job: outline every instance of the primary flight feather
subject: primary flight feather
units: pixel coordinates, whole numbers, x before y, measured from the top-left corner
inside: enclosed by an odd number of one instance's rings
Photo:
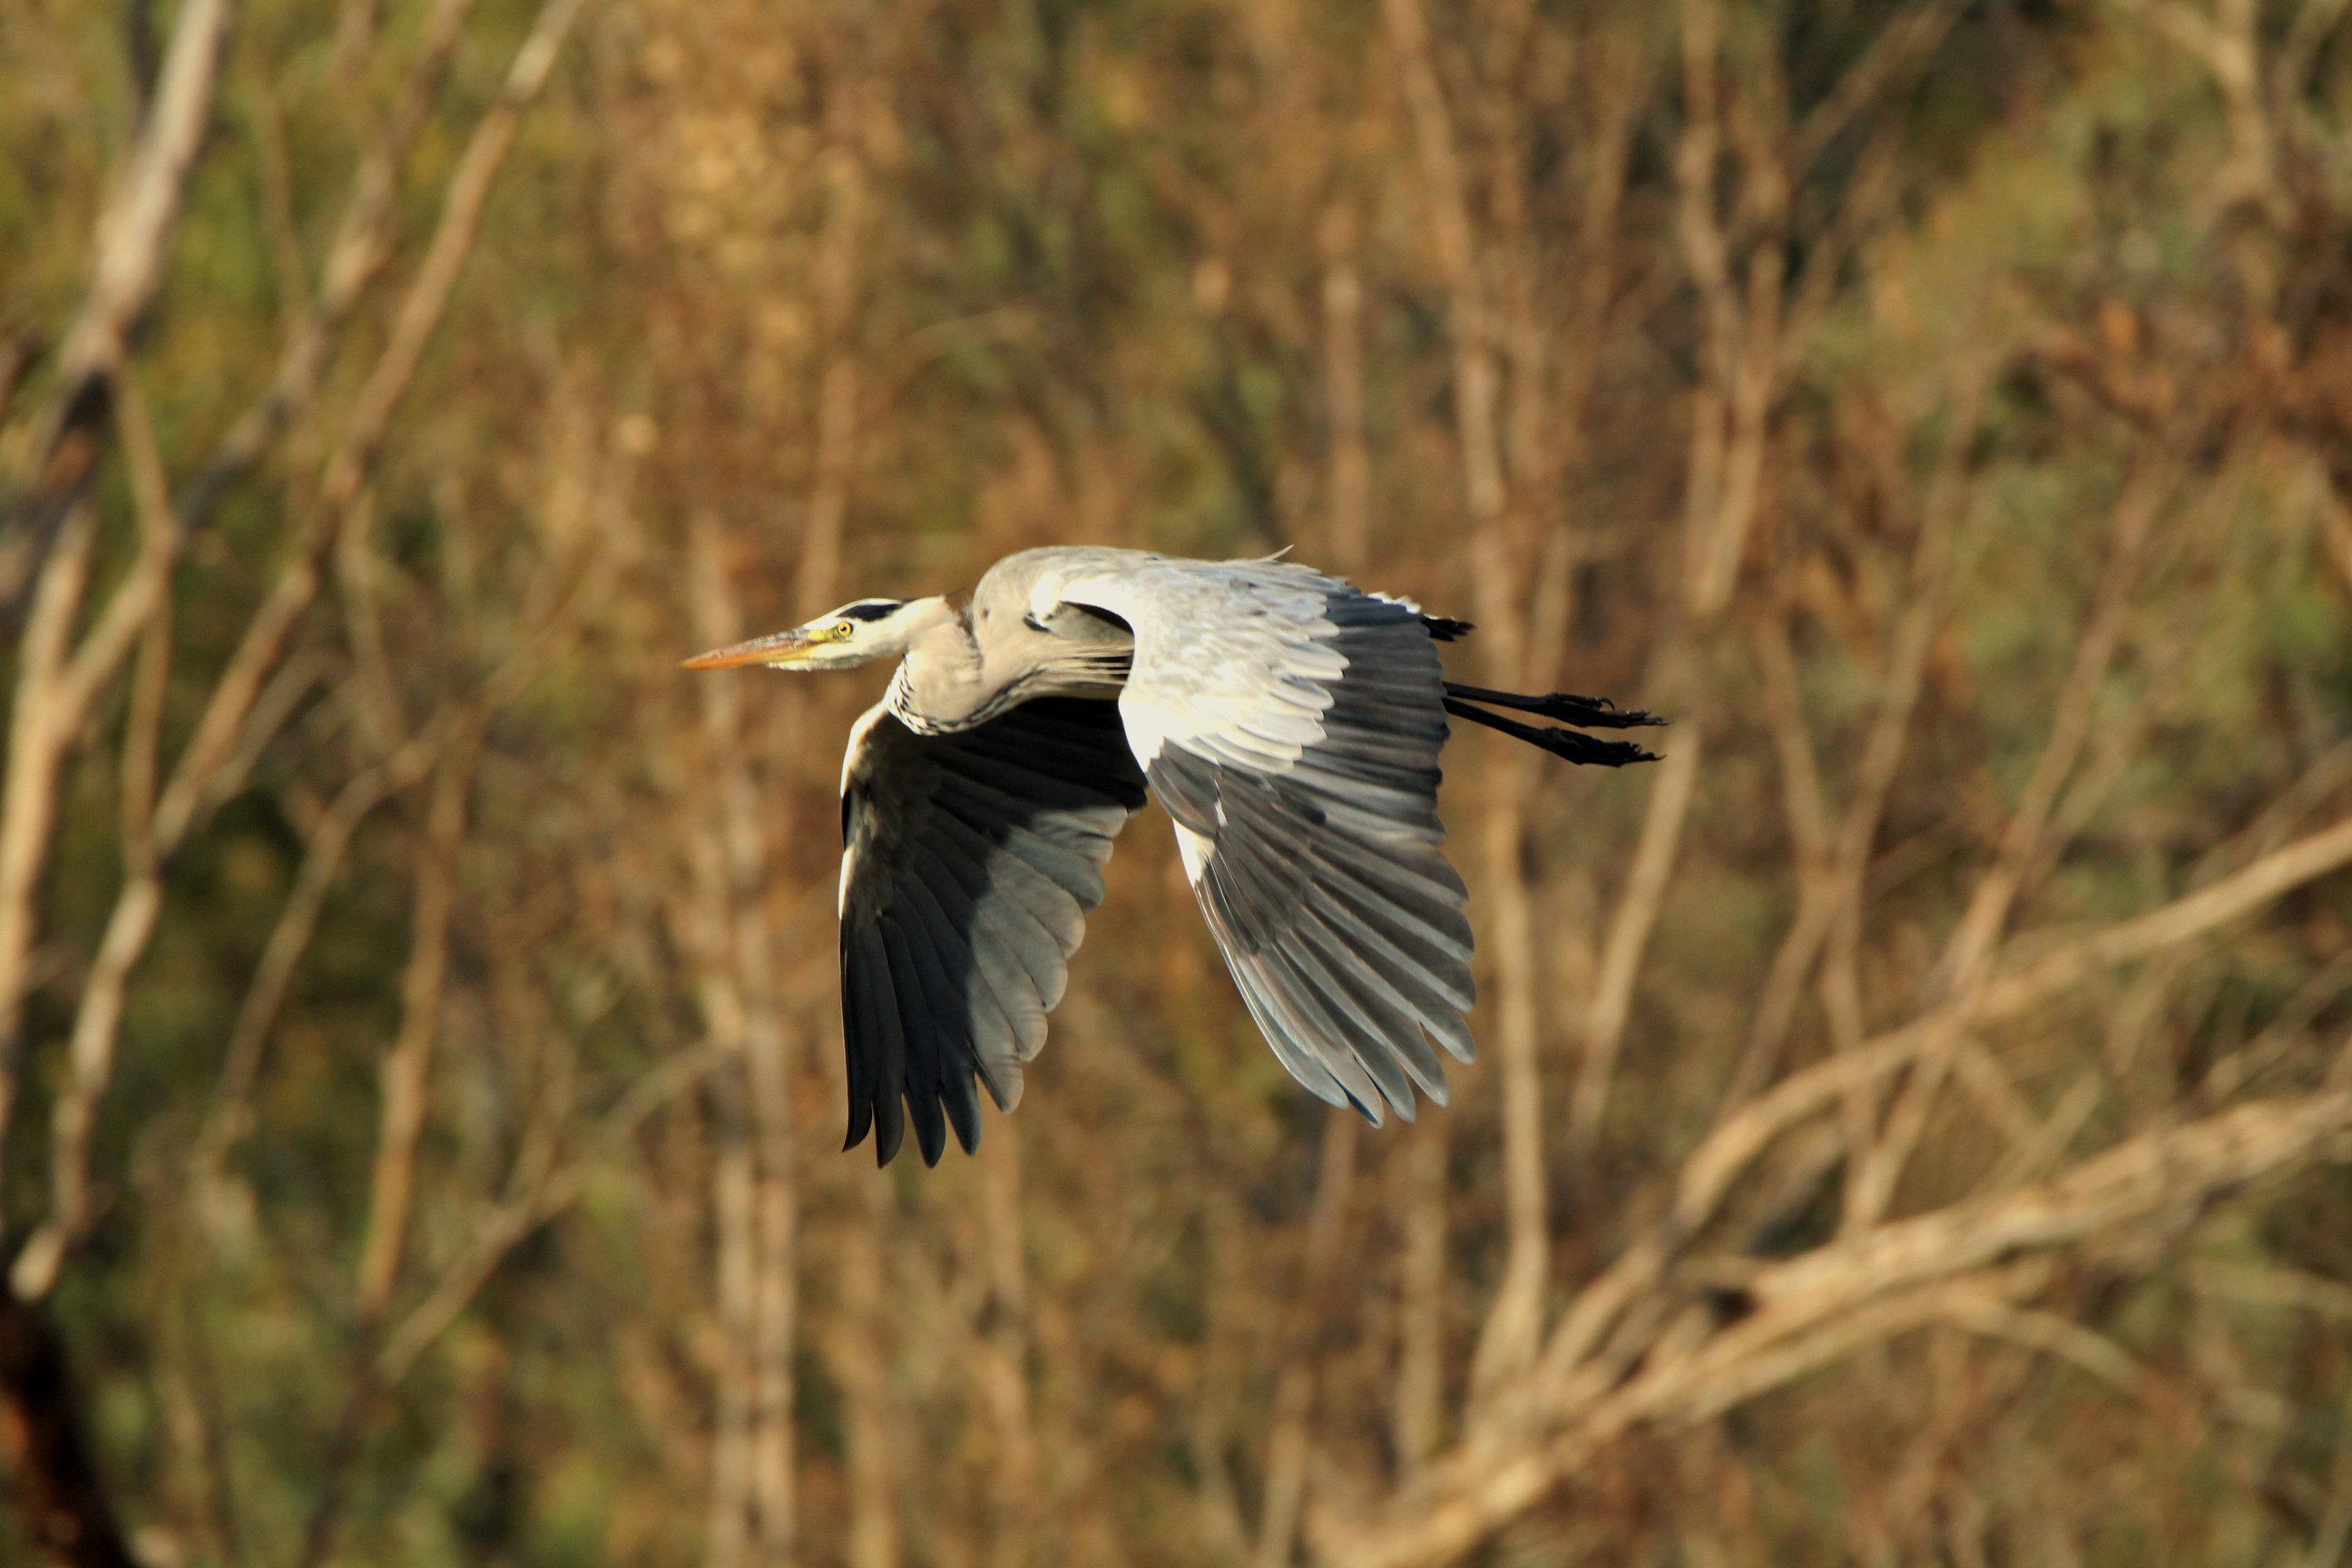
[[[1125,550],[1073,547],[1024,551],[996,563],[961,605],[944,597],[858,600],[798,628],[698,656],[686,666],[832,669],[899,658],[887,695],[852,729],[842,776],[841,973],[851,1148],[873,1131],[881,1163],[896,1155],[910,1121],[925,1163],[937,1163],[950,1128],[968,1152],[980,1140],[979,1089],[1009,1112],[1062,993],[1116,833],[1152,794],[1171,814],[1187,878],[1249,1011],[1284,1066],[1313,1094],[1380,1122],[1384,1106],[1411,1120],[1415,1089],[1444,1104],[1447,1083],[1436,1049],[1470,1060],[1471,933],[1434,805],[1450,713],[1579,762],[1612,765],[1654,759],[1643,748],[1579,732],[1662,722],[1596,698],[1504,692],[1445,681],[1434,646],[1471,628],[1286,561],[1203,562]],[[1506,719],[1495,707],[1563,721],[1565,728]]]

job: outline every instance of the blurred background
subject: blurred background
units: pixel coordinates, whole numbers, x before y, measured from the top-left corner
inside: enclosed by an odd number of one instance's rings
[[[0,0],[0,1560],[67,1564],[2338,1564],[2352,1522],[2352,31],[2344,0]],[[1673,714],[1661,764],[1607,773],[1458,733],[1443,800],[1481,939],[1480,1059],[1417,1125],[1374,1131],[1294,1087],[1232,995],[1155,809],[1131,826],[1022,1110],[934,1171],[843,1153],[833,898],[840,742],[884,677],[681,676],[679,657],[856,597],[967,585],[1000,553],[1050,542],[1297,556],[1480,624],[1448,657],[1457,679],[1603,693]]]

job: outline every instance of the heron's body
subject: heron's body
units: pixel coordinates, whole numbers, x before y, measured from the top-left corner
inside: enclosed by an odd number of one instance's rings
[[[1471,941],[1462,882],[1444,858],[1434,800],[1450,711],[1577,760],[1613,764],[1648,757],[1639,747],[1504,719],[1473,703],[1510,708],[1593,728],[1656,722],[1591,698],[1520,696],[1447,684],[1433,644],[1469,629],[1293,563],[1266,560],[1213,563],[1101,548],[1053,548],[1008,556],[984,575],[968,600],[861,601],[799,629],[700,657],[692,668],[756,663],[819,669],[899,658],[887,696],[855,727],[843,772],[842,971],[852,1146],[872,1127],[884,1162],[898,1150],[909,1110],[925,1161],[936,1161],[950,1125],[968,1151],[980,1136],[976,1081],[1010,1110],[1062,991],[1115,834],[1152,793],[1171,815],[1186,874],[1252,1016],[1291,1074],[1326,1101],[1412,1117],[1414,1087],[1443,1104],[1446,1079],[1431,1041],[1467,1061]]]

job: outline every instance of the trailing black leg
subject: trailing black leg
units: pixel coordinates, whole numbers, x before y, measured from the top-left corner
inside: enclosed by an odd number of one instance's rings
[[[1540,695],[1521,694],[1449,682],[1444,687],[1447,697],[1526,712],[1582,727],[1616,729],[1664,725],[1669,721],[1644,710],[1620,710],[1608,699],[1557,692]]]
[[[1484,710],[1450,696],[1443,702],[1447,712],[1516,738],[1573,763],[1611,766],[1659,760],[1656,754],[1633,742],[1602,741],[1573,730],[1526,724]]]

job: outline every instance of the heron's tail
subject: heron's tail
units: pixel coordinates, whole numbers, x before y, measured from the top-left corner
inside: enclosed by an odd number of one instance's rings
[[[1664,725],[1666,721],[1643,709],[1621,710],[1607,699],[1557,692],[1540,695],[1515,693],[1445,681],[1444,706],[1446,712],[1509,735],[1573,763],[1611,766],[1657,760],[1657,754],[1634,742],[1604,741],[1579,732],[1580,729],[1619,729]],[[1473,703],[1536,714],[1576,728],[1532,725],[1504,717]]]

